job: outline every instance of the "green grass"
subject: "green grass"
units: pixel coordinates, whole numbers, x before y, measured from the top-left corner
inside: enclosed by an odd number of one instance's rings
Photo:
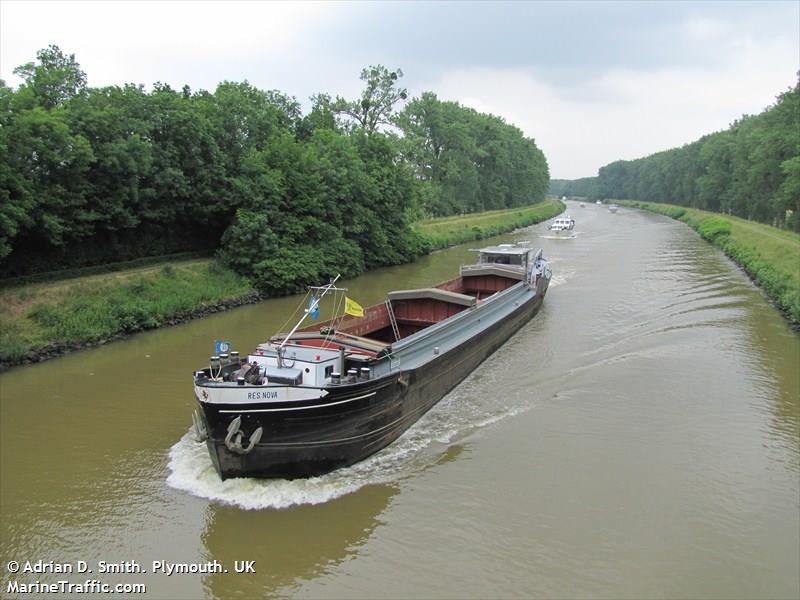
[[[191,316],[206,307],[217,305],[224,301],[248,297],[255,292],[245,279],[209,260],[170,264],[144,272],[136,271],[127,274],[86,277],[56,284],[42,284],[2,290],[0,299],[7,308],[0,317],[0,363],[14,364],[20,362],[28,352],[42,349],[51,344],[69,345],[91,343],[117,335],[158,327],[169,322]]]
[[[194,258],[208,257],[213,253],[210,251],[198,251],[194,252],[186,252],[167,255],[146,257],[125,261],[87,267],[79,267],[24,276],[0,279],[0,288],[20,286],[36,283],[72,279],[92,275],[124,271],[128,271],[135,268],[144,267]]]
[[[732,216],[670,205],[633,201],[619,201],[620,204],[665,215],[685,223],[694,229],[705,239],[719,248],[746,271],[787,317],[795,328],[800,327],[800,234],[749,221]]]
[[[413,228],[428,241],[433,250],[496,235],[543,221],[562,213],[566,205],[554,198],[550,198],[533,206],[501,210],[421,221],[414,224]]]

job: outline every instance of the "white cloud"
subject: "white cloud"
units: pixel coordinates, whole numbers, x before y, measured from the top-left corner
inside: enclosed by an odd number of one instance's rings
[[[702,16],[695,16],[687,19],[683,22],[681,27],[687,37],[693,40],[702,41],[717,40],[730,30],[730,26],[725,22],[719,19],[714,19]]]
[[[16,66],[35,59],[36,51],[51,44],[59,45],[64,52],[75,53],[92,86],[134,82],[147,84],[157,81],[213,88],[220,80],[253,78],[270,74],[258,71],[254,65],[275,62],[300,52],[315,34],[315,29],[336,20],[335,6],[328,3],[254,2],[13,2],[5,0],[0,5],[0,75],[14,86],[18,81],[12,72]]]
[[[689,143],[708,133],[723,129],[744,114],[755,114],[772,104],[776,96],[793,84],[798,67],[796,43],[779,39],[758,43],[747,35],[731,43],[735,48],[725,69],[671,68],[640,70],[615,68],[599,73],[576,88],[560,88],[543,80],[526,69],[460,69],[447,72],[430,87],[443,99],[457,100],[478,110],[500,115],[535,139],[548,158],[552,177],[569,179],[595,175],[599,167],[618,159],[632,159]]]

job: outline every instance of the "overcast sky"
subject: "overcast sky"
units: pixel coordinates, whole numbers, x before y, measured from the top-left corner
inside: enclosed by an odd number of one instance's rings
[[[277,89],[299,99],[307,110],[309,96],[322,91],[354,98],[360,90],[360,68],[374,63],[404,70],[402,82],[413,96],[425,91],[500,116],[522,129],[546,153],[552,178],[574,178],[596,175],[598,168],[614,160],[635,158],[694,141],[702,135],[723,129],[740,116],[761,112],[796,81],[800,63],[800,1],[752,2],[355,2],[341,3],[97,1],[93,2],[0,0],[0,77],[14,87],[20,84],[12,69],[35,58],[36,51],[52,43],[75,55],[93,86],[162,82],[212,91],[221,80],[248,81],[262,89]]]

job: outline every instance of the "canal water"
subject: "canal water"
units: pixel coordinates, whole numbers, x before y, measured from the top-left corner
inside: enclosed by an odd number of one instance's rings
[[[573,239],[550,239],[544,224],[482,242],[529,241],[551,258],[554,278],[541,312],[392,446],[365,462],[320,478],[298,481],[218,480],[205,451],[188,433],[193,402],[190,374],[208,359],[215,339],[230,340],[244,352],[282,327],[299,298],[272,300],[37,365],[16,368],[0,376],[0,559],[1,596],[10,597],[8,582],[143,583],[150,598],[373,598],[377,597],[718,598],[797,598],[800,593],[800,437],[799,391],[800,338],[731,261],[682,224],[645,212],[569,203],[578,227]],[[452,277],[460,264],[474,261],[473,243],[438,252],[412,265],[376,271],[344,283],[363,306],[381,301],[388,290],[427,286]],[[88,565],[92,574],[9,573],[9,562],[39,561]],[[177,574],[153,573],[153,563],[220,563],[229,573]],[[100,562],[137,561],[145,573],[100,574]],[[234,573],[248,561],[255,572]]]

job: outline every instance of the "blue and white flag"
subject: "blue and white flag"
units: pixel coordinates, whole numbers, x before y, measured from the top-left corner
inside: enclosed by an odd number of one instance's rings
[[[232,342],[228,341],[215,340],[215,354],[229,353],[232,347]]]
[[[319,316],[320,312],[319,305],[319,301],[316,296],[312,296],[309,300],[308,311],[312,319],[316,320]]]

